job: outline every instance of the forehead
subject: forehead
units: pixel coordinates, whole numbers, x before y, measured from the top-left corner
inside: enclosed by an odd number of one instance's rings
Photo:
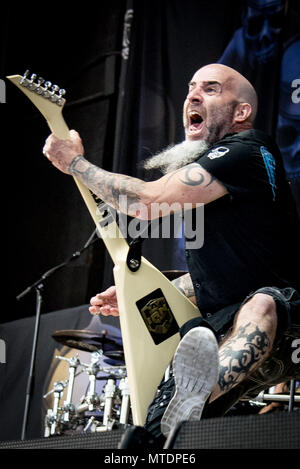
[[[224,71],[213,67],[211,68],[206,67],[196,71],[191,80],[193,82],[197,82],[216,81],[220,83],[224,83],[228,78],[224,72]]]
[[[227,91],[236,92],[237,86],[237,81],[233,73],[229,70],[223,68],[215,67],[204,67],[195,72],[190,82],[195,84],[199,86],[206,83],[219,83],[222,87],[222,91]]]

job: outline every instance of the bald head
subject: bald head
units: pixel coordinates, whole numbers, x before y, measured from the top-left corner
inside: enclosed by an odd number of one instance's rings
[[[232,68],[222,64],[211,64],[201,68],[198,72],[203,72],[209,74],[212,78],[213,76],[217,79],[221,80],[224,88],[224,90],[230,91],[239,103],[248,103],[251,107],[251,113],[249,117],[250,122],[253,122],[256,116],[257,110],[257,95],[255,90],[251,83],[242,75],[238,72]]]
[[[203,140],[210,144],[214,143],[228,133],[234,133],[243,131],[252,128],[257,110],[257,98],[255,90],[248,80],[235,70],[227,66],[220,64],[211,64],[198,69],[189,84],[189,90],[183,108],[183,122],[187,140]]]

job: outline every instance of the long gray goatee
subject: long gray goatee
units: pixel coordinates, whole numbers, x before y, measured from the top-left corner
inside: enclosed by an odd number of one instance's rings
[[[162,173],[166,174],[187,165],[188,164],[193,162],[203,153],[210,147],[204,140],[200,140],[190,141],[186,140],[182,142],[175,145],[168,146],[165,150],[153,156],[146,160],[144,164],[144,168],[148,170],[155,169],[160,169]]]

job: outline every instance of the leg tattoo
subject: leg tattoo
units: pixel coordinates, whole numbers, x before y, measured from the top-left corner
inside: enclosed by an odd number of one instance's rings
[[[241,326],[235,331],[233,336],[224,343],[219,352],[220,363],[219,386],[222,391],[226,391],[246,377],[245,376],[264,358],[270,347],[270,341],[266,333],[260,330],[258,326],[254,326],[250,321],[247,325]]]

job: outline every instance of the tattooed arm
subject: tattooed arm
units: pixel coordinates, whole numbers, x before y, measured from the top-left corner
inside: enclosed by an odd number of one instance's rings
[[[83,155],[84,151],[79,134],[74,131],[70,131],[70,140],[61,140],[52,135],[47,140],[43,150],[44,155],[61,171],[75,176],[102,200],[118,210],[126,208],[129,215],[144,219],[149,219],[169,214],[177,210],[184,208],[184,204],[208,203],[226,194],[226,188],[211,176],[208,172],[197,163],[193,163],[170,173],[155,181],[148,182],[132,177],[120,174],[111,173],[100,168],[86,160]],[[120,207],[120,196],[127,196],[127,203],[125,207]],[[160,210],[153,212],[153,204],[160,204]]]
[[[177,288],[195,304],[196,304],[196,301],[194,289],[191,278],[189,273],[188,273],[172,281],[173,285]]]

